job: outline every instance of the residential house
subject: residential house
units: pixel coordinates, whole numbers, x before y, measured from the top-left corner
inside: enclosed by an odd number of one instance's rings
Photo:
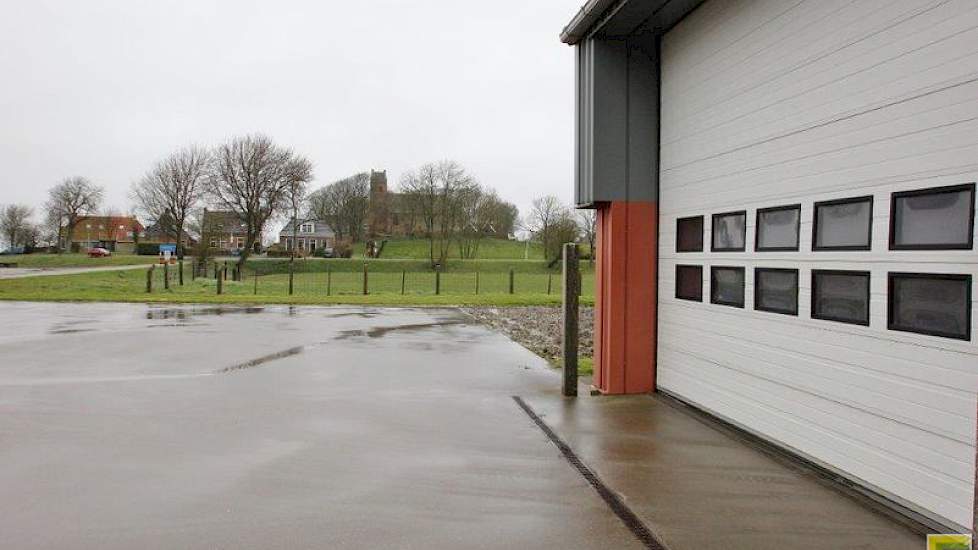
[[[158,222],[145,228],[140,237],[139,242],[151,244],[176,244],[176,239],[173,231],[162,227]],[[187,249],[195,245],[197,240],[184,230],[181,235],[180,243]]]
[[[135,253],[135,244],[144,228],[136,218],[131,216],[84,216],[79,218],[72,231],[69,241],[73,251],[83,251],[90,248],[100,247],[115,252],[126,254]]]
[[[876,2],[677,0],[590,0],[563,31],[561,40],[576,47],[576,204],[597,210],[595,345],[594,387],[604,394],[661,392],[724,420],[842,478],[846,483],[940,532],[972,532],[975,516],[976,396],[978,392],[978,340],[974,322],[978,257],[974,247],[978,142],[978,13],[973,2]]]
[[[294,245],[297,253],[312,255],[317,250],[325,248],[332,249],[335,244],[335,235],[326,222],[316,220],[310,220],[299,223],[295,236],[295,243],[293,243],[293,227],[289,223],[279,232],[279,244],[285,251],[291,251]]]
[[[230,211],[204,210],[202,224],[202,237],[208,244],[209,248],[213,249],[219,253],[230,253],[242,250],[245,246],[247,234],[246,226],[237,213]],[[260,234],[256,239],[252,251],[256,253],[261,250],[262,236]]]

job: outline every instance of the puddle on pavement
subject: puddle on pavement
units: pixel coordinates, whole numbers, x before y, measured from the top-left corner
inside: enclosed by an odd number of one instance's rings
[[[310,346],[297,346],[251,360],[214,371],[214,374],[224,374],[247,369],[257,367],[275,361],[298,355],[304,352]]]
[[[341,331],[334,339],[343,340],[358,337],[381,338],[393,332],[418,332],[430,329],[451,326],[472,324],[470,322],[462,320],[452,320],[432,323],[402,324],[402,325],[374,327],[366,330],[360,329]]]
[[[255,314],[264,312],[266,308],[259,306],[231,307],[225,306],[215,306],[213,307],[166,308],[153,308],[148,310],[146,314],[146,319],[151,320],[176,320],[181,321],[193,318],[199,316],[217,316],[233,314]]]

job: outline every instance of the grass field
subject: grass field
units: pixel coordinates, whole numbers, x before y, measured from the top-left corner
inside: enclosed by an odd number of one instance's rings
[[[543,260],[543,250],[541,244],[523,242],[500,239],[484,239],[479,245],[476,255],[476,259],[496,259],[519,260],[525,259],[538,260]],[[390,239],[385,246],[381,258],[392,259],[424,259],[429,258],[429,242],[424,239]],[[459,249],[456,245],[452,245],[449,250],[449,258],[460,259]],[[355,247],[355,257],[364,257],[365,246],[362,242]]]
[[[547,270],[542,261],[511,261],[485,260],[449,262],[440,276],[440,284],[436,295],[436,276],[422,260],[297,260],[293,296],[288,294],[288,262],[283,260],[259,260],[250,262],[242,282],[227,281],[223,283],[223,295],[218,295],[212,267],[207,276],[191,280],[189,263],[185,267],[185,285],[181,287],[176,283],[176,267],[171,272],[171,289],[164,289],[162,268],[155,269],[153,275],[153,294],[146,294],[146,270],[139,270],[0,280],[0,300],[245,303],[417,305],[536,305],[560,303],[561,277],[559,272]],[[584,263],[582,303],[593,303],[594,278],[592,270]],[[369,294],[363,295],[363,265],[368,264],[367,285]],[[509,294],[509,269],[514,271],[514,294]]]

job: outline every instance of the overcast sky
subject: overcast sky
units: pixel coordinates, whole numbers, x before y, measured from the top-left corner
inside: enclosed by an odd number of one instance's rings
[[[359,171],[386,169],[393,185],[403,171],[427,161],[449,158],[461,162],[482,182],[525,210],[533,196],[556,194],[569,203],[572,195],[573,53],[556,36],[584,0],[426,0],[275,1],[227,0],[4,1],[0,32],[0,203],[26,203],[40,208],[50,187],[69,175],[83,175],[106,188],[106,206],[128,211],[130,185],[158,158],[188,143],[215,144],[237,134],[262,131],[310,158],[316,166],[316,187]]]

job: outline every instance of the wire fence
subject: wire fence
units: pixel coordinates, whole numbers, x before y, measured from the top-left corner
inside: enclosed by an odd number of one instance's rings
[[[534,294],[559,295],[563,287],[562,277],[558,271],[506,269],[479,270],[471,269],[445,271],[426,269],[372,269],[371,265],[351,261],[339,265],[306,263],[290,274],[286,262],[250,262],[237,274],[236,263],[219,261],[202,264],[189,262],[153,266],[147,269],[146,293],[158,292],[268,296],[426,295]],[[582,295],[593,294],[593,274],[583,274]]]

